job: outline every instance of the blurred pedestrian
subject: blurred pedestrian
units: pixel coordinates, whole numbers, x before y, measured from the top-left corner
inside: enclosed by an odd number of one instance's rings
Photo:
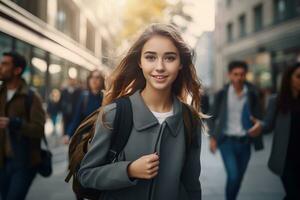
[[[69,137],[67,133],[68,128],[70,125],[75,114],[77,104],[81,93],[81,89],[79,88],[77,84],[77,80],[69,77],[67,87],[62,90],[61,95],[60,102],[61,110],[63,118],[63,143],[68,144],[69,138]]]
[[[251,153],[251,143],[253,143],[256,150],[259,150],[263,148],[261,135],[257,134],[249,134],[248,129],[252,128],[251,115],[257,118],[261,118],[261,107],[258,92],[254,86],[246,81],[246,76],[248,69],[247,64],[243,61],[231,61],[228,66],[228,77],[230,81],[222,90],[217,93],[214,99],[214,104],[210,113],[212,116],[209,121],[210,131],[210,149],[213,154],[219,147],[227,175],[226,188],[226,200],[235,200],[237,197],[243,177],[247,168]]]
[[[101,106],[103,97],[104,83],[104,78],[102,74],[99,70],[95,70],[90,73],[90,74],[87,79],[87,86],[88,90],[82,92],[81,96],[79,98],[78,105],[77,103],[75,114],[72,120],[72,122],[68,128],[67,133],[69,137],[73,137],[72,136],[82,120],[85,118]]]
[[[60,92],[58,89],[53,89],[50,94],[50,96],[49,100],[47,104],[47,112],[49,115],[53,125],[53,134],[57,133],[56,132],[56,127],[58,115],[60,111]]]
[[[300,185],[300,171],[299,173],[300,165],[299,153],[300,137],[300,63],[298,63],[293,66],[288,68],[285,72],[282,79],[281,88],[278,95],[274,95],[270,98],[266,114],[263,121],[257,121],[256,126],[249,131],[253,134],[256,134],[262,131],[267,133],[273,131],[274,133],[272,149],[268,164],[270,169],[281,178],[286,194],[285,200],[293,200],[300,199],[300,195],[299,191]]]
[[[200,123],[200,117],[198,113],[200,102],[200,83],[196,76],[195,69],[192,63],[192,53],[184,42],[176,29],[172,25],[154,24],[147,28],[137,41],[133,45],[114,72],[111,86],[104,98],[103,116],[101,113],[96,124],[95,134],[88,151],[82,161],[78,174],[78,178],[84,187],[105,190],[102,197],[107,200],[114,199],[132,200],[137,199],[154,199],[158,200],[173,199],[180,199],[201,200],[201,188],[199,180],[200,170],[201,129],[195,130],[192,145],[186,148],[183,118],[183,101],[185,104],[189,93],[192,99],[192,105],[191,109],[195,115],[195,120]],[[116,163],[105,164],[112,136],[112,130],[116,109],[114,101],[118,98],[128,96],[132,106],[133,118],[133,127],[128,141]]]
[[[14,52],[3,53],[0,68],[0,80],[4,82],[0,89],[0,191],[2,200],[24,200],[31,184],[37,172],[37,166],[41,163],[40,145],[41,139],[44,135],[45,113],[42,107],[42,103],[40,98],[26,83],[21,77],[22,74],[26,66],[26,61],[24,57]]]

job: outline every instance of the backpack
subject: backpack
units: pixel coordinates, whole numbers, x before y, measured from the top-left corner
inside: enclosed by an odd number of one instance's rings
[[[77,177],[77,172],[79,169],[81,161],[88,150],[88,143],[93,137],[95,129],[95,123],[97,119],[100,112],[100,108],[86,118],[79,126],[72,137],[70,142],[69,149],[69,172],[65,180],[68,183],[72,177],[73,179],[72,188],[78,199],[79,198],[84,198],[94,200],[98,200],[103,192],[99,190],[87,188],[82,187]],[[106,158],[106,163],[113,163],[116,159],[125,146],[132,130],[133,122],[131,103],[128,97],[124,97],[116,100],[116,112],[115,119],[113,124],[112,139],[111,146]],[[194,114],[191,110],[188,105],[184,104],[183,111],[184,127],[186,139],[186,145],[188,149],[193,143],[194,131],[197,125],[199,117],[197,115],[197,119]]]

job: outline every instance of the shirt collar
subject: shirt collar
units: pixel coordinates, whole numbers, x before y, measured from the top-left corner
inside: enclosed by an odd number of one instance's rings
[[[135,127],[138,131],[142,131],[149,128],[159,124],[158,120],[156,118],[146,105],[142,97],[141,98],[140,89],[133,94],[130,98],[132,104],[133,118],[133,122]],[[179,128],[182,123],[180,123],[182,120],[182,105],[180,101],[175,97],[173,97],[173,107],[174,115],[171,116],[167,118],[165,122],[166,122],[171,131],[170,131],[173,136],[177,136]]]
[[[246,84],[244,84],[243,86],[242,93],[241,97],[242,95],[242,97],[246,96],[248,92],[248,88]],[[229,92],[230,94],[234,94],[236,97],[237,95],[232,84],[230,84],[229,87]]]

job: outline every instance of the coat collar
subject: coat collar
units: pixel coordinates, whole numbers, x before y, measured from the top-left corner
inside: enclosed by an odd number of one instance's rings
[[[130,98],[132,104],[133,118],[133,122],[135,127],[138,131],[142,131],[149,128],[159,124],[158,120],[156,118],[149,109],[141,96],[140,91],[136,91]],[[169,117],[165,121],[170,129],[173,136],[177,136],[181,124],[182,118],[182,105],[180,101],[175,97],[173,99],[173,107],[174,115]]]
[[[16,94],[20,95],[18,94],[23,95],[28,95],[29,90],[29,86],[27,85],[25,80],[23,78],[19,87],[18,89],[17,87]],[[2,85],[1,84],[0,91],[1,92],[6,92],[7,90],[5,83]]]

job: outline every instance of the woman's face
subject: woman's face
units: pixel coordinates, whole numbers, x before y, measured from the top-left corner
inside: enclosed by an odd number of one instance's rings
[[[179,51],[174,44],[168,37],[156,35],[149,39],[144,45],[142,49],[140,61],[140,66],[143,72],[143,74],[146,80],[146,88],[149,88],[160,91],[170,91],[172,87],[172,84],[175,80],[181,67]]]
[[[291,79],[291,83],[292,89],[298,92],[299,94],[300,90],[300,67],[298,67],[294,72],[292,75]]]
[[[102,77],[100,72],[96,71],[94,72],[93,73],[89,80],[89,85],[90,89],[94,91],[96,90],[100,90],[102,87]]]

